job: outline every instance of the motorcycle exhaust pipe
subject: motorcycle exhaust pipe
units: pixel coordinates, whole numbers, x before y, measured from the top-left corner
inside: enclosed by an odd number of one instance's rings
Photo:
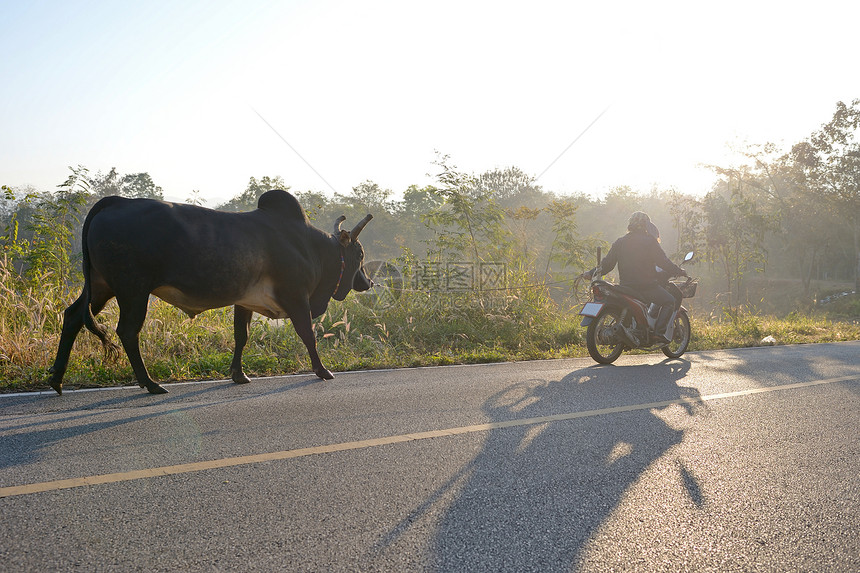
[[[640,345],[640,341],[626,328],[621,323],[615,323],[610,329],[611,334],[614,339],[626,343],[631,348],[638,348]]]

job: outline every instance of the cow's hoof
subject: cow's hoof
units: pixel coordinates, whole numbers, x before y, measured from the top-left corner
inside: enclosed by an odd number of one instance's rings
[[[237,384],[246,384],[251,382],[250,378],[240,371],[239,373],[234,373],[231,378]]]
[[[167,390],[157,383],[153,382],[146,384],[147,391],[151,394],[165,394],[169,392]]]
[[[334,378],[334,375],[327,369],[323,368],[315,372],[315,374],[321,379],[326,380],[330,380]]]
[[[59,394],[57,395],[62,395],[62,382],[50,381],[50,386]]]

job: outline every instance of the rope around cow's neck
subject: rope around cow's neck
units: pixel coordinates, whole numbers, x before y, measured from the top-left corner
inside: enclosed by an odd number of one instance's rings
[[[341,246],[340,254],[341,256],[341,267],[339,276],[335,287],[333,293],[332,297],[337,294],[338,290],[342,280],[345,268],[344,248]]]

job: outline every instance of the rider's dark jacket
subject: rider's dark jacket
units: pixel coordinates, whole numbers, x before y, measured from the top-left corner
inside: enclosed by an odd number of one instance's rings
[[[668,272],[670,276],[678,276],[683,274],[683,269],[671,262],[666,255],[657,240],[644,230],[637,229],[629,232],[615,241],[600,266],[601,274],[607,274],[618,264],[621,285],[635,288],[656,285],[658,282],[656,266]]]

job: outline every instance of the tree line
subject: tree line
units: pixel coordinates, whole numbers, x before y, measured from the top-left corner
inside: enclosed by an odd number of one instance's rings
[[[815,280],[853,281],[860,293],[860,142],[857,137],[860,120],[860,98],[848,104],[838,102],[832,118],[803,140],[784,150],[771,143],[753,144],[739,151],[740,162],[729,166],[708,166],[716,177],[711,191],[701,198],[675,189],[654,188],[643,192],[619,185],[597,199],[584,194],[561,195],[545,189],[516,166],[473,175],[459,170],[448,155],[437,155],[435,183],[425,186],[411,186],[398,195],[370,180],[358,184],[347,194],[292,190],[317,226],[326,230],[341,213],[354,222],[371,212],[375,218],[362,235],[369,259],[401,261],[460,261],[504,263],[515,281],[547,282],[568,280],[596,263],[597,251],[625,232],[627,217],[635,210],[647,211],[662,232],[663,247],[671,257],[695,249],[707,273],[730,307],[745,303],[745,281],[756,275],[798,281],[806,298],[813,295]],[[111,195],[163,199],[165,193],[148,174],[91,173],[83,166],[71,168],[69,177],[52,192],[4,187],[0,207],[0,246],[7,265],[13,263],[21,280],[35,283],[46,280],[73,282],[79,280],[77,259],[83,215],[98,199]],[[251,177],[245,189],[215,209],[239,211],[254,209],[261,193],[273,188],[290,189],[282,176]],[[185,202],[201,205],[205,203],[199,191],[192,192]]]

